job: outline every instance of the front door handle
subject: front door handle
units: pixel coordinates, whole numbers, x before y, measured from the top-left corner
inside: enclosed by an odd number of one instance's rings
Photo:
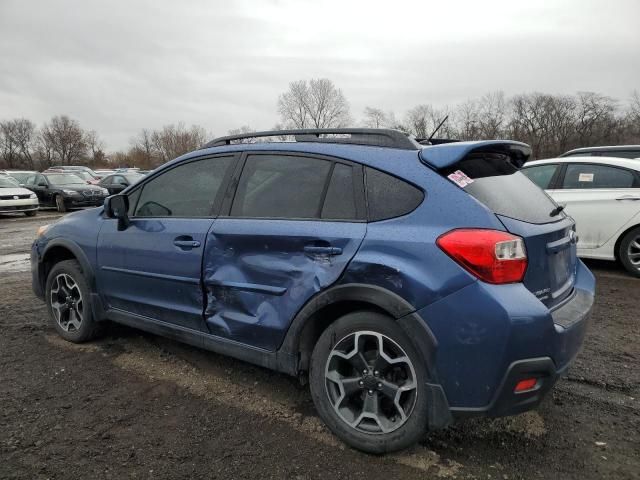
[[[304,246],[304,252],[307,253],[319,255],[328,255],[333,256],[342,254],[342,248],[337,247],[325,246],[309,246]]]
[[[173,241],[174,245],[180,248],[185,249],[197,248],[201,246],[200,242],[192,239],[186,239],[179,237]]]
[[[616,198],[617,201],[623,201],[625,200],[636,201],[640,200],[640,197],[638,196],[627,195],[620,197]]]

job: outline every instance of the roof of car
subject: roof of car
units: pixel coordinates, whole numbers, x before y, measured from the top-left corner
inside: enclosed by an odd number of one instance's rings
[[[562,156],[570,154],[578,153],[583,152],[606,151],[617,151],[636,150],[640,150],[640,145],[615,145],[613,146],[601,146],[585,147],[573,149],[566,152],[562,154]]]
[[[539,165],[561,163],[603,164],[622,167],[640,171],[640,160],[615,157],[597,156],[599,157],[587,156],[582,157],[578,156],[573,156],[569,157],[561,157],[527,162],[523,168]]]

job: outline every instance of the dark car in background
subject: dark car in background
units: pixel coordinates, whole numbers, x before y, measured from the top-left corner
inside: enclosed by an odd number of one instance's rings
[[[39,173],[35,172],[27,178],[25,186],[37,194],[40,206],[47,207],[56,207],[59,212],[64,212],[71,208],[98,206],[102,205],[106,196],[108,196],[108,191],[101,187],[94,185],[89,185],[80,177],[70,172],[64,173]]]
[[[640,145],[621,145],[617,146],[602,146],[579,148],[568,151],[558,157],[591,156],[616,157],[621,158],[636,159],[640,159]]]
[[[99,186],[108,190],[109,194],[116,194],[121,192],[129,186],[135,184],[145,176],[136,172],[124,172],[109,175],[103,178],[98,184]]]

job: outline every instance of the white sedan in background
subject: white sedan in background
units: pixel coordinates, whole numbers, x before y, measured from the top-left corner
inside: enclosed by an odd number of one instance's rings
[[[568,157],[528,162],[522,169],[523,173],[535,183],[546,191],[576,222],[578,255],[584,258],[611,260],[619,260],[630,273],[640,277],[640,159],[636,160],[610,157],[573,157]]]
[[[25,188],[19,186],[18,182],[12,177],[5,175],[0,175],[0,213],[24,213],[28,216],[35,216],[39,207],[38,199],[35,193]]]

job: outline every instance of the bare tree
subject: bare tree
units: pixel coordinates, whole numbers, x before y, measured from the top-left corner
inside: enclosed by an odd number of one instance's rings
[[[578,137],[578,141],[581,146],[590,146],[599,144],[604,140],[609,138],[615,125],[614,113],[616,109],[616,104],[614,100],[609,97],[592,92],[579,92],[577,95],[577,112],[576,132]]]
[[[229,130],[228,133],[229,136],[233,136],[253,133],[256,131],[247,125],[244,125],[238,128]],[[257,138],[244,138],[237,141],[237,143],[255,143],[257,140]]]
[[[405,117],[404,127],[400,128],[402,130],[412,134],[417,138],[424,139],[429,137],[435,130],[438,126],[449,114],[447,109],[442,110],[436,109],[430,105],[426,104],[421,104],[409,110]],[[453,130],[452,123],[448,121],[443,124],[438,132],[438,137],[449,137],[453,135]]]
[[[301,80],[290,83],[288,91],[280,95],[278,102],[278,111],[284,123],[294,128],[329,128],[346,126],[350,121],[349,105],[342,91],[336,87],[330,79],[322,79]]]
[[[86,132],[85,137],[86,144],[89,151],[91,155],[90,161],[93,166],[101,165],[106,162],[106,155],[104,151],[105,146],[103,141],[99,137],[95,129],[90,131]]]
[[[367,106],[364,110],[364,125],[369,128],[381,128],[388,127],[390,123],[389,120],[389,116],[381,109]]]
[[[505,97],[503,92],[498,91],[484,95],[480,100],[478,104],[478,117],[479,121],[478,125],[480,138],[485,139],[495,139],[500,137],[503,133],[506,122],[507,115]]]
[[[77,162],[85,156],[87,150],[87,146],[85,134],[77,121],[71,119],[65,115],[53,117],[49,123],[45,123],[40,132],[41,143],[49,154],[49,160],[58,162],[64,165],[69,165]]]
[[[19,157],[19,147],[15,139],[14,126],[14,121],[4,121],[0,123],[0,151],[2,162],[7,168],[14,168],[18,165]]]
[[[202,127],[194,125],[188,129],[181,123],[164,126],[161,130],[153,131],[151,135],[151,139],[154,149],[159,153],[160,161],[165,162],[191,151],[198,149],[206,142],[206,132]]]

